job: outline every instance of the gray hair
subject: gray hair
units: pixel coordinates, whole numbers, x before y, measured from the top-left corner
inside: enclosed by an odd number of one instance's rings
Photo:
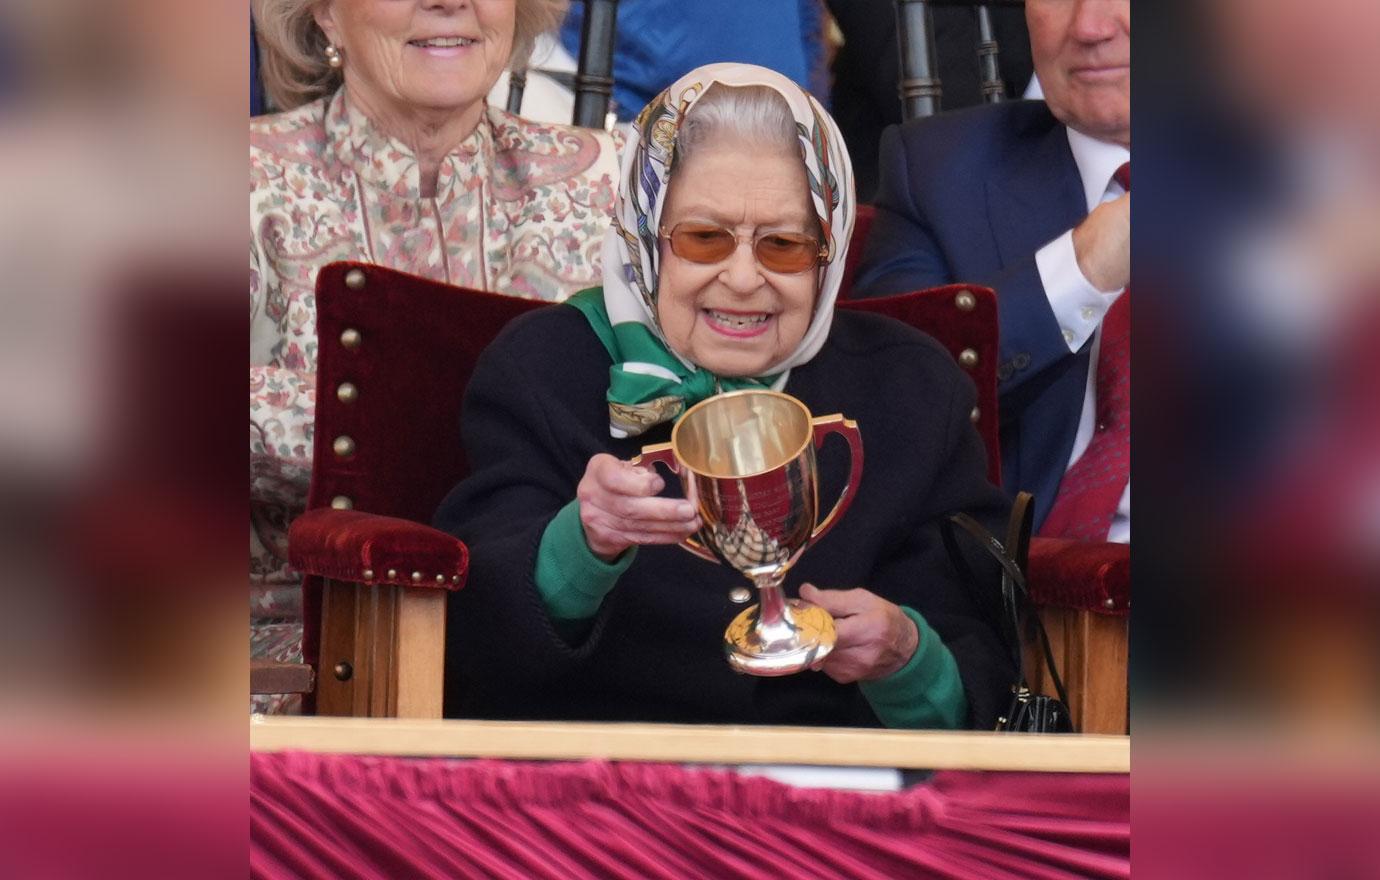
[[[265,90],[277,110],[288,110],[335,92],[343,81],[342,71],[328,66],[324,53],[328,41],[314,19],[313,9],[330,0],[251,0],[252,13],[260,48],[261,76]],[[567,10],[569,0],[516,0],[513,44],[508,65],[511,70],[526,66],[538,36],[559,26]]]
[[[683,161],[704,144],[731,137],[743,140],[759,148],[799,152],[796,122],[790,107],[785,98],[773,88],[763,85],[730,86],[715,82],[692,106],[682,123],[676,138],[676,162]]]

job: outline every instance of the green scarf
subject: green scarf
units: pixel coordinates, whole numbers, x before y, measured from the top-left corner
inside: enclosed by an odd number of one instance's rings
[[[603,288],[595,287],[578,292],[565,302],[581,312],[613,360],[608,394],[611,433],[617,437],[636,436],[663,422],[672,421],[689,407],[720,392],[752,388],[771,387],[778,377],[720,377],[702,368],[690,367],[672,353],[646,325],[632,320],[613,325],[607,313]]]

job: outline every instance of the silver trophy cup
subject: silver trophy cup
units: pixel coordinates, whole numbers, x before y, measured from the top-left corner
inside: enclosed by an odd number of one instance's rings
[[[850,506],[862,476],[863,446],[856,423],[838,414],[814,418],[804,403],[786,394],[768,390],[747,390],[715,395],[690,408],[675,425],[670,443],[645,447],[634,464],[665,464],[679,475],[686,496],[697,508],[704,527],[680,545],[699,557],[728,565],[754,581],[760,601],[737,616],[725,631],[724,648],[730,665],[737,671],[766,677],[798,673],[831,652],[835,642],[834,620],[823,608],[799,599],[785,599],[783,578],[808,546],[828,532]],[[851,466],[848,482],[832,510],[820,521],[815,450],[832,432],[841,435],[850,444]]]

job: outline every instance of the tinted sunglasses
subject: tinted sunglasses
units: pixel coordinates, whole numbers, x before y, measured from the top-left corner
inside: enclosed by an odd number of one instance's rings
[[[784,274],[797,274],[813,268],[821,261],[829,261],[829,249],[813,237],[801,233],[781,232],[768,232],[753,238],[753,252],[759,264],[768,271]],[[681,222],[668,231],[663,227],[659,234],[670,241],[672,252],[677,256],[688,261],[701,264],[714,264],[728,259],[738,247],[738,237],[733,231],[716,225],[697,222]]]

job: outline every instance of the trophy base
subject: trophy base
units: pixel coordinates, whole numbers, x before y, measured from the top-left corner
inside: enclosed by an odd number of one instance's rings
[[[724,649],[730,666],[737,672],[760,676],[784,676],[802,671],[831,652],[836,640],[834,620],[822,607],[796,599],[788,600],[795,631],[790,639],[768,644],[762,643],[757,626],[759,605],[750,606],[738,615],[725,631]]]

